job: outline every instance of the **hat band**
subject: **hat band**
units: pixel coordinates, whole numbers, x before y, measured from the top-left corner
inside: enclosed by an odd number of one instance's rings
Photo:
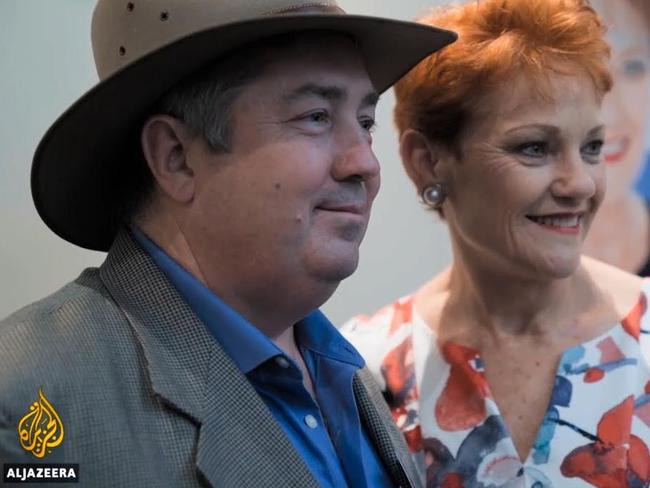
[[[314,2],[312,3],[299,5],[270,11],[264,14],[269,16],[278,15],[295,14],[293,13],[306,14],[321,14],[325,13],[338,14],[343,14],[347,13],[343,9],[336,5],[329,4],[318,2]]]

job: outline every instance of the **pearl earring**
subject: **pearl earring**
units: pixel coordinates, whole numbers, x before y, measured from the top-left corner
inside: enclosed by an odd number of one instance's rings
[[[442,205],[447,196],[443,184],[439,183],[434,184],[426,187],[422,190],[421,194],[421,198],[424,204],[433,209],[439,209]]]

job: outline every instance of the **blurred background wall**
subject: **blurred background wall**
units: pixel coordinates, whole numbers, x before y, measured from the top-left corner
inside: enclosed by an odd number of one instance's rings
[[[105,254],[82,250],[59,239],[40,221],[33,207],[29,190],[29,173],[32,154],[38,142],[51,123],[77,98],[97,81],[90,44],[90,19],[95,0],[2,0],[3,13],[0,17],[0,96],[2,100],[0,123],[0,305],[0,319],[23,305],[43,297],[77,276],[83,267],[100,265]],[[382,166],[382,189],[376,201],[370,226],[361,250],[361,259],[358,271],[341,285],[338,291],[323,308],[337,325],[354,314],[371,312],[396,298],[413,290],[450,262],[451,254],[445,227],[432,213],[425,212],[401,167],[391,115],[394,99],[390,91],[382,97],[377,115],[378,127],[374,136],[374,147]],[[442,0],[339,0],[348,12],[411,20]]]

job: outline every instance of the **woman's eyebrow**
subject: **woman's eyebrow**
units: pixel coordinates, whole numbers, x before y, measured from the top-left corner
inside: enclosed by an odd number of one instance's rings
[[[524,129],[535,129],[550,133],[555,135],[560,133],[560,129],[556,126],[545,124],[526,124],[509,129],[506,133],[507,134],[518,131]]]

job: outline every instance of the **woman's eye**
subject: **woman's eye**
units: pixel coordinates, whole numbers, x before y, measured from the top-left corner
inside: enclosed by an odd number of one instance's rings
[[[583,154],[593,158],[594,157],[600,157],[604,143],[604,141],[600,140],[595,140],[586,144],[582,149]]]
[[[527,157],[538,158],[544,157],[548,152],[548,144],[544,142],[531,142],[518,146],[517,151]]]

